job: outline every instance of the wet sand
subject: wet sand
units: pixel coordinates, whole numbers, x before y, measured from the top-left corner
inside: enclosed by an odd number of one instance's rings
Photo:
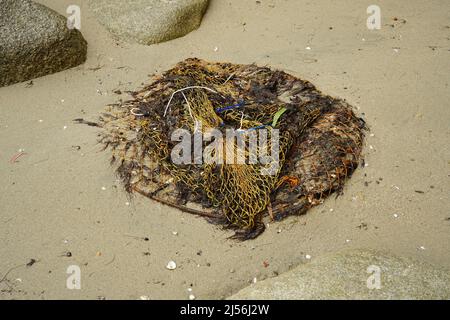
[[[82,12],[82,32],[89,44],[87,62],[82,66],[34,80],[32,86],[22,83],[0,89],[0,279],[11,267],[20,266],[7,274],[8,284],[0,282],[0,299],[97,299],[139,299],[142,295],[154,299],[188,299],[188,287],[198,299],[224,298],[248,285],[255,277],[259,280],[278,274],[317,256],[347,248],[375,248],[427,261],[450,269],[450,126],[450,75],[450,3],[446,1],[378,1],[382,11],[382,30],[370,31],[366,28],[367,4],[350,1],[264,1],[212,0],[200,28],[184,37],[158,45],[144,46],[116,42],[95,20],[84,1],[80,1]],[[370,130],[364,152],[367,167],[358,169],[346,185],[342,197],[331,197],[305,215],[270,224],[262,235],[253,241],[237,242],[226,239],[233,234],[209,224],[204,220],[165,206],[138,195],[129,200],[109,165],[109,155],[96,142],[98,129],[72,123],[75,118],[95,120],[106,105],[128,96],[112,92],[137,89],[149,80],[149,75],[166,70],[187,57],[238,63],[255,63],[281,69],[312,82],[326,94],[346,99],[368,123]],[[67,269],[71,264],[81,267],[81,290],[66,289]],[[46,0],[41,2],[63,14],[72,0]],[[9,159],[21,149],[26,153],[13,164]],[[170,271],[165,268],[169,260],[177,261],[177,269]],[[22,266],[31,259],[38,260],[31,267]]]

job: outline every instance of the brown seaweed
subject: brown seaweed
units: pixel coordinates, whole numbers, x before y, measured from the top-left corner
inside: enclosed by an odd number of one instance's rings
[[[186,212],[203,216],[211,222],[235,229],[237,239],[252,239],[264,230],[263,217],[280,220],[288,216],[305,213],[308,209],[323,202],[325,198],[333,193],[340,194],[345,183],[360,163],[366,123],[355,115],[351,106],[343,100],[324,95],[310,83],[283,72],[253,65],[239,65],[227,63],[210,63],[197,59],[187,59],[153,80],[150,84],[132,94],[132,100],[110,106],[101,116],[98,124],[78,119],[80,123],[102,126],[100,142],[113,153],[111,162],[117,164],[116,170],[128,193],[137,192],[158,201]],[[175,143],[170,138],[172,132],[179,127],[194,131],[195,119],[199,120],[207,127],[216,127],[223,131],[227,128],[241,128],[246,130],[260,126],[270,126],[273,117],[282,108],[286,109],[276,125],[280,133],[280,168],[275,175],[268,177],[258,176],[260,166],[253,164],[230,165],[226,164],[194,164],[176,165],[171,161],[170,152]],[[182,94],[173,95],[178,89],[193,87]],[[240,106],[219,112],[226,106]],[[202,90],[198,87],[206,87],[212,90]]]

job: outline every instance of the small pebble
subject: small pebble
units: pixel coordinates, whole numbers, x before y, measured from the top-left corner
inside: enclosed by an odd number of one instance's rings
[[[425,250],[425,247],[424,246],[420,246],[419,249],[421,250]]]
[[[214,48],[214,52],[217,52],[219,50],[217,46]]]
[[[309,47],[304,48],[307,50],[311,50],[311,47],[307,46]]]
[[[352,240],[349,239],[346,239],[345,242],[348,243]]]
[[[144,296],[140,296],[140,300],[150,300],[150,297],[148,296],[142,295]]]
[[[63,130],[66,130],[67,128],[67,126],[65,126],[64,125]]]
[[[168,270],[175,270],[177,266],[175,262],[173,261],[169,261],[166,267]]]
[[[398,214],[393,214],[394,218],[398,218]]]
[[[178,232],[176,231],[172,231],[172,234],[176,236],[177,234],[178,236]]]
[[[101,188],[103,191],[106,190],[106,187],[102,186],[104,187]]]
[[[255,276],[252,281],[254,284],[257,283],[257,279]]]
[[[192,294],[189,295],[189,300],[194,300],[197,298]]]
[[[312,257],[308,254],[304,256],[306,257],[305,258],[308,260],[312,259],[310,258]]]
[[[130,202],[126,202],[125,205],[128,206],[130,205]]]

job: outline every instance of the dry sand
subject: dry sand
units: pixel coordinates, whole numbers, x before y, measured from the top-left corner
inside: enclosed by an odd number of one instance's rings
[[[366,7],[372,3],[361,1],[268,1],[212,0],[200,29],[182,38],[158,45],[146,46],[117,43],[94,19],[85,1],[78,1],[82,10],[82,32],[89,44],[88,61],[80,67],[34,80],[31,88],[22,83],[0,89],[0,278],[12,267],[27,263],[32,258],[39,261],[30,267],[18,267],[7,275],[8,283],[0,283],[0,298],[75,299],[138,299],[142,296],[158,299],[187,299],[190,285],[197,299],[223,298],[248,285],[254,278],[261,279],[275,275],[307,261],[304,255],[316,256],[346,248],[376,248],[424,260],[440,266],[450,267],[450,134],[449,85],[450,55],[450,5],[449,1],[377,1],[382,11],[382,30],[369,31],[366,26]],[[363,114],[371,129],[364,153],[368,167],[358,169],[345,188],[343,197],[329,199],[303,216],[289,218],[279,223],[272,223],[257,240],[240,243],[226,239],[232,234],[209,224],[204,220],[154,202],[139,195],[129,200],[109,165],[109,152],[102,152],[96,142],[98,129],[72,123],[75,118],[95,120],[105,105],[127,97],[113,93],[114,89],[127,90],[136,89],[148,80],[148,75],[166,70],[187,56],[238,63],[255,63],[282,69],[312,82],[325,93],[346,99]],[[66,289],[67,267],[73,264],[81,266],[81,290]],[[63,14],[72,0],[46,0],[41,2]],[[27,153],[13,164],[8,161],[21,148]],[[164,268],[169,260],[175,260],[179,268],[171,271]],[[72,257],[62,256],[70,250]],[[406,19],[406,24],[394,19]]]

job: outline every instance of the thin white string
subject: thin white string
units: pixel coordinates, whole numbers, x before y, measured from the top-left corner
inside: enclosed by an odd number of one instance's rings
[[[241,116],[240,125],[239,129],[235,130],[242,134],[246,135],[246,134],[248,130],[243,130],[242,128],[244,116],[244,112],[242,110],[241,112]]]
[[[235,74],[237,72],[232,73],[228,78],[227,78],[223,84],[223,85],[227,83]]]
[[[135,113],[134,110],[139,110],[140,112],[140,109],[138,108],[133,108],[130,110],[130,114],[131,113],[135,116],[141,116],[145,115],[141,113]]]
[[[164,112],[164,117],[165,117],[170,106],[170,104],[175,94],[179,92],[185,91],[185,90],[198,88],[199,89],[204,89],[210,91],[214,93],[218,93],[217,92],[210,88],[201,86],[189,86],[184,88],[174,91],[176,92],[173,92],[169,100]]]
[[[241,115],[240,126],[239,130],[242,130],[243,121],[244,117],[244,113],[242,110]]]

